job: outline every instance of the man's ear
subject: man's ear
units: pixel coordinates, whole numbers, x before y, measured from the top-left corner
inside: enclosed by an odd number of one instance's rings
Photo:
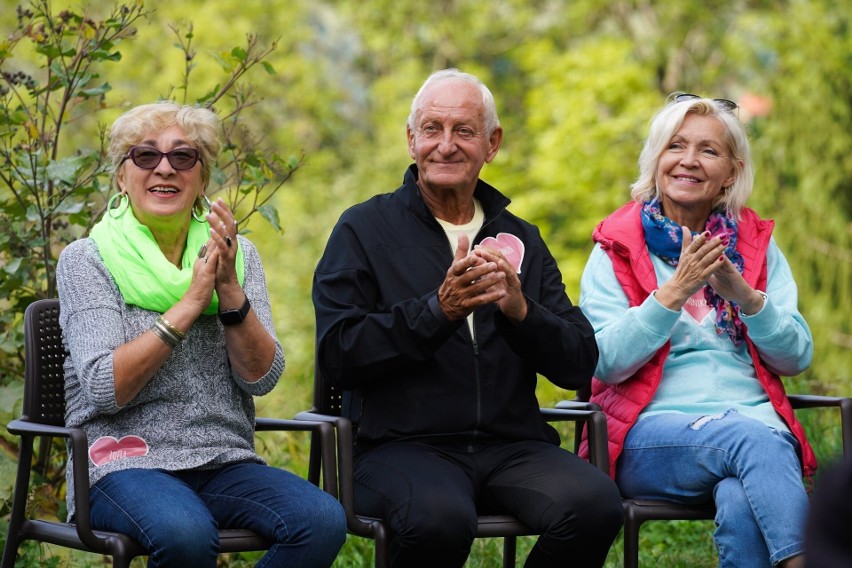
[[[503,130],[501,127],[497,127],[491,134],[489,138],[489,150],[486,156],[486,163],[490,163],[496,155],[502,143],[503,134]]]
[[[409,154],[412,159],[415,159],[414,146],[415,142],[414,138],[414,134],[409,126],[407,124],[406,129],[407,142]]]

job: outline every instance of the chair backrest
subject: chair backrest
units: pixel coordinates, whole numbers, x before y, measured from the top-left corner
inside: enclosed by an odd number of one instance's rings
[[[334,416],[343,416],[349,418],[356,429],[360,416],[360,406],[361,396],[359,391],[344,390],[324,379],[318,363],[315,367],[314,390],[313,410],[319,413]]]
[[[25,385],[24,389],[23,418],[27,420],[57,426],[65,426],[64,362],[67,354],[62,341],[62,335],[59,323],[59,299],[41,299],[32,303],[26,308],[24,318],[25,350]]]

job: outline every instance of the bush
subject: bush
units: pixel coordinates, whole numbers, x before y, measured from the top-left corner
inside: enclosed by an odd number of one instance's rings
[[[107,65],[121,65],[120,45],[135,38],[136,26],[151,14],[140,1],[114,5],[106,18],[98,19],[67,9],[55,15],[50,0],[33,0],[27,7],[17,6],[15,28],[0,45],[0,267],[0,417],[4,424],[20,414],[24,355],[22,315],[27,305],[36,299],[56,296],[55,266],[60,252],[71,241],[85,236],[103,214],[110,195],[110,173],[106,155],[106,127],[98,119],[109,107],[110,84],[101,78]],[[246,75],[255,65],[274,74],[266,58],[276,47],[276,41],[264,47],[257,36],[249,35],[245,44],[223,52],[215,58],[224,75],[219,82],[197,88],[192,81],[196,55],[192,44],[194,35],[191,23],[185,30],[173,25],[176,54],[185,63],[179,84],[168,91],[183,96],[181,102],[214,108],[223,120],[223,149],[207,195],[221,192],[236,214],[242,233],[255,213],[259,213],[278,231],[278,213],[269,201],[301,164],[301,157],[283,157],[257,145],[242,115],[257,102]],[[58,518],[65,517],[64,492],[65,447],[56,439],[31,489],[41,509]],[[18,442],[4,431],[0,436],[0,487],[12,487]],[[25,565],[44,565],[38,545],[22,547],[20,561]],[[0,502],[0,525],[8,521],[8,501]],[[131,106],[150,101],[129,101]],[[197,90],[201,96],[190,97]]]

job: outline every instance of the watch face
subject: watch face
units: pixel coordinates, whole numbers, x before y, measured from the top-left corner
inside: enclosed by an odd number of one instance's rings
[[[236,324],[242,322],[244,318],[241,313],[237,310],[227,310],[227,311],[219,313],[219,318],[221,322],[225,325],[231,325]]]
[[[248,299],[246,296],[243,306],[239,309],[230,309],[219,312],[218,317],[223,325],[232,325],[241,323],[245,318],[250,308],[250,304]]]

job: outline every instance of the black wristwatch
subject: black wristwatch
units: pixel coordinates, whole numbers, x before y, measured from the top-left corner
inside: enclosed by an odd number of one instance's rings
[[[222,324],[226,326],[239,324],[239,323],[243,322],[249,311],[251,306],[247,295],[243,304],[239,309],[231,309],[219,311],[218,316]]]

